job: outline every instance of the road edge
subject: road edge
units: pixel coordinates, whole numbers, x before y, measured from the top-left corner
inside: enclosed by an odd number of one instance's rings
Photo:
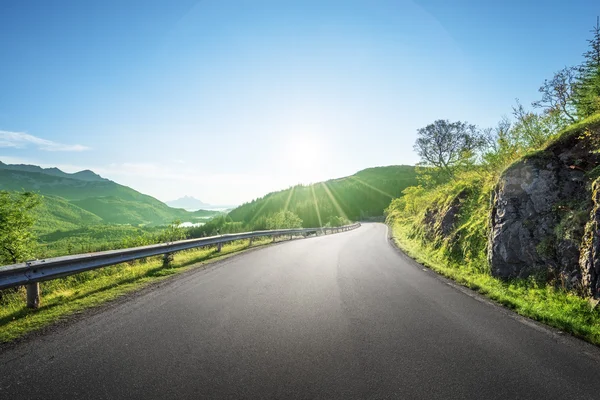
[[[577,337],[569,333],[545,324],[525,316],[521,315],[486,296],[465,286],[462,285],[451,279],[418,262],[407,254],[399,247],[394,238],[389,225],[384,223],[386,227],[386,240],[392,248],[395,251],[410,265],[430,274],[437,279],[461,293],[493,308],[505,315],[529,327],[547,335],[557,342],[564,344],[600,362],[600,347]]]

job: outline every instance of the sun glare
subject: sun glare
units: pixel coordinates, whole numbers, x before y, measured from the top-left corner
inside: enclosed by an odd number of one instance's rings
[[[284,150],[281,155],[287,166],[286,170],[289,172],[290,176],[298,180],[298,183],[313,183],[322,180],[323,167],[325,154],[324,147],[322,140],[315,135],[298,133],[289,136],[285,142]]]
[[[309,161],[307,162],[318,160],[322,152],[322,145],[319,139],[310,135],[294,135],[288,139],[287,147],[288,149],[288,155],[291,160],[299,162],[304,161]]]

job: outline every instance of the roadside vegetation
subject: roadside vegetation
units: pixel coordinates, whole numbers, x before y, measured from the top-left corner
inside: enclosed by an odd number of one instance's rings
[[[544,152],[547,147],[574,136],[578,138],[597,136],[600,130],[600,25],[593,28],[587,52],[581,65],[562,69],[540,86],[541,99],[532,104],[534,110],[529,110],[517,101],[512,111],[512,118],[502,117],[496,127],[481,129],[466,122],[439,120],[419,130],[415,150],[422,159],[417,169],[419,184],[404,191],[402,196],[392,201],[386,212],[388,222],[398,245],[410,255],[436,271],[513,309],[519,313],[600,344],[600,310],[592,307],[578,287],[567,284],[561,276],[549,272],[530,276],[525,279],[500,279],[492,276],[488,259],[492,198],[495,187],[504,171],[516,162],[529,158],[543,159]],[[561,219],[566,222],[557,228],[557,235],[569,235],[571,226],[584,225],[590,214],[587,208],[580,210],[565,204],[559,211],[565,214]],[[537,249],[540,253],[553,251],[553,243],[541,242]],[[597,169],[588,173],[586,178],[592,182],[594,173],[599,175]]]

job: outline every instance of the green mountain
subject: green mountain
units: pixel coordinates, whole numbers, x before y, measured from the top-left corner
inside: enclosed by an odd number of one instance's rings
[[[43,168],[35,165],[17,164],[5,164],[0,161],[0,170],[6,170],[41,173],[48,175],[65,178],[70,178],[87,181],[109,181],[89,170],[85,170],[74,173],[66,173],[57,168]]]
[[[77,206],[62,198],[54,196],[44,196],[39,206],[34,209],[36,224],[35,228],[39,234],[43,234],[60,230],[64,231],[76,229],[85,226],[98,225],[103,223],[103,219],[92,213]]]
[[[192,213],[182,209],[172,208],[152,197],[138,192],[130,188],[101,177],[89,170],[68,174],[56,168],[43,168],[31,165],[8,165],[0,162],[0,190],[17,191],[25,190],[39,193],[44,196],[41,207],[36,211],[38,215],[37,231],[44,232],[60,229],[67,230],[97,224],[159,225],[169,223],[176,219],[193,222],[219,214],[220,212],[201,210]]]
[[[282,191],[274,192],[232,210],[228,215],[233,222],[241,222],[253,229],[262,229],[266,218],[282,210],[292,211],[302,219],[304,227],[322,226],[331,223],[340,218],[352,220],[358,220],[370,217],[382,216],[385,208],[389,206],[392,199],[399,197],[406,187],[417,185],[415,167],[402,165],[371,168],[363,170],[351,176],[310,185],[298,185]]]

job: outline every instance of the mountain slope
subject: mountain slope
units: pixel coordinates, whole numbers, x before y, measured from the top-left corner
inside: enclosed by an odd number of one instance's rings
[[[310,185],[300,185],[281,191],[272,193],[236,208],[229,213],[229,217],[235,222],[242,222],[256,229],[263,228],[264,220],[270,215],[286,209],[295,213],[303,220],[303,226],[307,227],[320,226],[330,223],[337,218],[346,218],[352,220],[376,216],[382,216],[385,208],[389,205],[392,198],[399,197],[405,188],[416,184],[416,174],[413,166],[387,166],[365,169],[351,176]]]
[[[89,170],[85,170],[70,174],[63,171],[57,168],[43,168],[35,165],[17,164],[5,164],[0,161],[0,170],[7,170],[29,172],[35,172],[65,178],[70,178],[88,181],[109,181]]]
[[[43,234],[60,230],[66,231],[86,226],[103,224],[102,218],[73,204],[62,198],[54,196],[44,196],[39,206],[34,209],[35,217],[36,222],[34,228],[38,234]]]
[[[68,177],[59,175],[52,172],[51,173],[0,168],[0,190],[24,190],[38,192],[44,195],[49,195],[58,196],[68,200],[79,200],[92,197],[115,196],[126,200],[130,200],[159,203],[164,205],[165,204],[150,196],[142,194],[130,188],[106,179],[96,180],[84,180],[74,177],[74,174]]]
[[[128,187],[103,178],[89,170],[68,174],[56,168],[45,169],[31,165],[7,165],[0,162],[0,190],[17,191],[25,190],[38,193],[46,197],[41,208],[38,212],[40,219],[38,226],[45,232],[52,224],[68,229],[99,223],[143,225],[156,225],[169,223],[176,219],[192,221],[218,214],[219,212],[199,210],[193,213],[179,208],[172,208],[152,197],[138,192]]]
[[[92,197],[80,200],[75,200],[71,203],[98,216],[106,223],[117,224],[130,224],[134,225],[145,224],[157,224],[168,223],[176,219],[191,221],[203,217],[215,215],[217,213],[203,210],[205,213],[189,212],[183,209],[171,208],[157,201],[139,201],[127,200],[114,196],[105,196],[103,197]]]

